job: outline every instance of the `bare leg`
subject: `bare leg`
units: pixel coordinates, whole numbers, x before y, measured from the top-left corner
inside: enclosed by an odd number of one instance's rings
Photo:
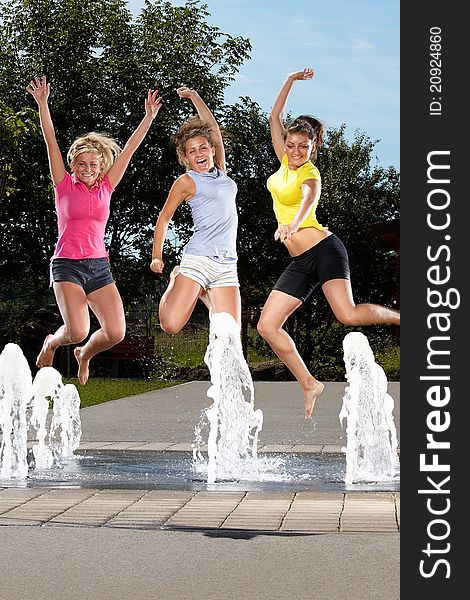
[[[210,315],[214,312],[213,309],[208,293],[208,291],[204,290],[203,291],[202,287],[198,297],[201,302],[206,306],[208,310]]]
[[[225,287],[216,287],[208,289],[205,295],[205,299],[201,298],[201,299],[208,307],[211,314],[216,313],[225,312],[232,315],[239,325],[241,325],[241,301],[239,289],[237,286],[227,286]]]
[[[124,338],[126,325],[124,311],[120,295],[114,283],[105,286],[93,292],[88,295],[88,302],[91,309],[97,317],[101,327],[92,334],[87,342],[84,346],[75,348],[74,353],[76,359],[78,363],[78,376],[79,382],[83,385],[87,382],[89,374],[89,363],[91,358],[97,354],[112,347]]]
[[[345,279],[334,279],[323,284],[322,289],[327,300],[336,317],[342,324],[356,326],[378,324],[387,324],[400,325],[400,311],[375,304],[355,304],[353,297],[350,281]]]
[[[54,334],[50,334],[46,336],[41,350],[37,358],[36,364],[38,368],[46,366],[52,366],[54,355],[56,350],[59,346],[79,343],[89,334],[90,321],[87,300],[84,290],[77,284],[69,282],[56,282],[53,285],[57,303],[64,323]]]
[[[282,327],[288,318],[302,303],[299,299],[279,291],[272,291],[269,296],[264,306],[257,326],[259,332],[277,355],[293,374],[303,390],[305,411],[305,419],[310,419],[316,400],[323,391],[324,385],[311,374],[300,356],[292,339]]]
[[[178,333],[188,321],[193,311],[201,291],[201,286],[193,280],[179,273],[179,267],[175,267],[170,276],[170,282],[159,303],[159,319],[161,327],[165,332],[173,334]]]

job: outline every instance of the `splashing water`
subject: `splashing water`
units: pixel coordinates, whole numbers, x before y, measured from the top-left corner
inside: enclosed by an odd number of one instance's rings
[[[33,391],[32,412],[30,422],[31,427],[36,430],[37,442],[32,449],[35,460],[35,466],[39,469],[48,468],[52,467],[53,461],[53,454],[48,442],[47,418],[49,410],[49,398],[53,398],[55,403],[62,387],[62,379],[60,374],[52,367],[44,367],[38,371],[33,382]]]
[[[390,481],[397,476],[399,467],[396,430],[393,416],[394,400],[387,392],[387,381],[384,371],[376,362],[366,336],[358,332],[351,332],[346,335],[343,341],[344,359],[346,370],[346,378],[349,384],[346,388],[339,417],[341,424],[347,419],[346,473],[345,483]]]
[[[228,313],[213,313],[210,320],[209,342],[204,359],[209,368],[212,385],[206,395],[213,400],[213,404],[203,412],[201,419],[195,429],[195,440],[193,454],[193,464],[196,471],[201,472],[207,468],[207,483],[213,483],[217,480],[252,479],[256,477],[261,479],[267,468],[279,468],[282,462],[278,459],[275,465],[273,459],[260,459],[257,453],[258,435],[263,423],[263,414],[260,409],[254,410],[254,387],[250,372],[243,353],[240,335],[240,327],[234,318]],[[202,432],[207,420],[210,428],[207,442],[208,462],[206,466],[201,450],[202,442]]]
[[[81,434],[79,411],[80,399],[76,387],[71,384],[63,386],[61,374],[52,367],[42,367],[32,381],[31,371],[20,347],[11,343],[6,345],[0,356],[0,428],[2,435],[0,450],[0,479],[24,479],[28,476],[27,447],[29,431],[36,442],[32,447],[34,459],[34,468],[38,470],[50,468],[73,456],[73,452],[79,445]],[[53,402],[53,412],[51,422],[48,428],[49,402],[50,398]]]
[[[56,461],[58,462],[62,459],[68,459],[72,457],[74,452],[79,446],[81,437],[80,402],[80,397],[74,384],[66,384],[63,388],[61,393],[54,399],[53,413],[50,430],[50,445]]]
[[[0,449],[0,479],[17,478],[22,479],[26,477],[28,472],[27,455],[27,422],[26,411],[28,403],[32,396],[31,372],[28,363],[21,350],[16,344],[8,343],[0,355],[0,428],[2,432],[2,439]]]

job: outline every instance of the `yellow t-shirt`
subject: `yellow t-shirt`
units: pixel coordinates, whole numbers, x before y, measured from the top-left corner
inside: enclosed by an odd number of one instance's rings
[[[288,160],[287,155],[284,155],[281,162],[281,168],[267,179],[267,187],[271,194],[273,199],[273,207],[279,225],[291,223],[299,208],[302,198],[302,185],[306,180],[313,179],[317,180],[321,183],[321,177],[318,169],[310,160],[296,170],[292,170],[288,168]],[[317,221],[315,213],[318,202],[315,202],[310,212],[300,226],[301,228],[310,227],[314,227],[320,230],[328,230]]]

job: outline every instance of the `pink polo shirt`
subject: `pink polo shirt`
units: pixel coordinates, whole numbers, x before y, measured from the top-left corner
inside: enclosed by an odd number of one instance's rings
[[[79,181],[74,174],[66,173],[65,177],[55,186],[55,203],[58,221],[58,227],[59,235],[54,254],[52,258],[63,258],[76,259],[108,257],[108,253],[104,243],[105,231],[110,212],[109,208],[111,196],[114,189],[111,185],[106,174],[102,180],[97,180],[92,187],[88,190],[85,184]]]

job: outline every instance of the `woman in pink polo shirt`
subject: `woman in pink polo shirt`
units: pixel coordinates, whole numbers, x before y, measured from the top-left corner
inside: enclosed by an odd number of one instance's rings
[[[111,195],[123,176],[132,156],[146,135],[162,104],[158,91],[149,90],[145,103],[145,116],[127,142],[122,150],[113,138],[92,132],[75,140],[68,152],[67,158],[72,174],[67,173],[56,139],[48,104],[50,85],[44,77],[32,80],[27,88],[38,104],[41,127],[47,148],[50,170],[55,192],[55,200],[58,222],[58,239],[51,262],[51,282],[64,323],[55,333],[47,335],[36,361],[38,368],[52,365],[55,351],[60,345],[79,344],[88,336],[90,327],[89,306],[100,322],[100,329],[94,332],[83,346],[77,346],[74,351],[78,366],[78,378],[81,385],[88,381],[90,358],[111,347],[123,339],[125,332],[125,317],[121,298],[111,273],[108,254],[104,242],[105,230],[108,218]]]

